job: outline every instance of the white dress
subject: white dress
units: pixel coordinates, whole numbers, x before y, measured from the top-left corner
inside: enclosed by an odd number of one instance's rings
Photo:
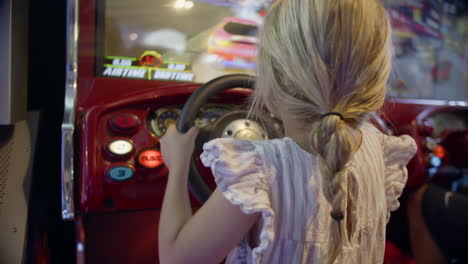
[[[321,178],[316,157],[300,148],[292,139],[287,138],[252,142],[229,138],[215,139],[205,144],[201,158],[205,166],[211,167],[217,185],[227,200],[236,205],[246,214],[261,212],[262,216],[256,226],[259,235],[259,246],[252,249],[245,238],[229,254],[226,264],[235,263],[276,263],[280,264],[293,263],[322,263],[329,247],[330,226],[333,220],[330,216],[331,207],[323,195],[321,185]],[[354,178],[356,184],[345,186],[357,194],[355,210],[344,218],[351,217],[353,224],[349,243],[344,245],[335,263],[383,263],[385,243],[386,224],[392,211],[399,207],[398,198],[401,194],[407,180],[406,165],[415,153],[417,148],[413,139],[409,136],[396,137],[384,135],[370,124],[364,124],[361,128],[363,136],[361,146],[347,165],[349,176]]]

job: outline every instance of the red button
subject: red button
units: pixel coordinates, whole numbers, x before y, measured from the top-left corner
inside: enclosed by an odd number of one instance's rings
[[[149,149],[144,151],[139,154],[138,159],[138,163],[142,166],[148,168],[156,168],[162,165],[163,163],[161,152],[158,151],[153,149]]]
[[[445,156],[446,155],[446,151],[444,147],[439,145],[440,146],[435,147],[433,150],[433,154],[441,159],[443,159]]]
[[[132,114],[123,114],[113,117],[110,122],[111,126],[111,127],[120,132],[128,132],[132,131],[137,128],[140,124],[138,117]]]

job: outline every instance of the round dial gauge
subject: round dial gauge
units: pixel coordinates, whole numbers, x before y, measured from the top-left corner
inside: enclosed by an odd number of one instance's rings
[[[208,105],[201,108],[199,113],[196,118],[195,123],[197,126],[202,127],[207,125],[213,122],[228,112],[233,110],[234,108],[233,106],[225,105]]]
[[[161,137],[164,135],[168,127],[172,124],[176,124],[181,112],[179,109],[175,108],[164,108],[157,110],[154,114],[153,118],[150,120],[150,124],[151,128],[156,135],[156,136]]]

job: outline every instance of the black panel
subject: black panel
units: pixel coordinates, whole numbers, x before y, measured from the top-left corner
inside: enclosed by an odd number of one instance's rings
[[[67,1],[61,0],[37,1],[29,0],[30,4],[29,25],[29,65],[28,88],[28,110],[33,111],[40,111],[41,115],[35,156],[33,163],[33,175],[29,208],[27,245],[25,251],[24,263],[36,263],[38,256],[49,256],[44,259],[50,259],[50,263],[74,263],[74,233],[73,222],[63,222],[61,218],[60,155],[61,125],[63,114],[65,83],[66,27],[66,7]]]

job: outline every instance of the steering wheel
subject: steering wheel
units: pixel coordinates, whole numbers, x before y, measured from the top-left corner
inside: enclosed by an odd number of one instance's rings
[[[200,203],[204,203],[211,195],[212,191],[202,177],[195,161],[196,156],[201,152],[204,144],[212,139],[222,137],[231,137],[243,139],[251,141],[272,138],[278,138],[282,136],[282,127],[278,120],[271,116],[267,115],[261,117],[264,122],[264,127],[255,121],[247,119],[248,111],[239,109],[229,112],[222,116],[212,123],[200,128],[200,132],[195,141],[195,146],[191,161],[189,173],[189,188],[192,194]],[[243,88],[254,89],[254,77],[246,74],[233,74],[219,77],[208,82],[197,89],[191,96],[184,106],[180,117],[177,123],[178,132],[185,133],[193,126],[201,107],[206,104],[209,98],[223,91],[235,88]]]

